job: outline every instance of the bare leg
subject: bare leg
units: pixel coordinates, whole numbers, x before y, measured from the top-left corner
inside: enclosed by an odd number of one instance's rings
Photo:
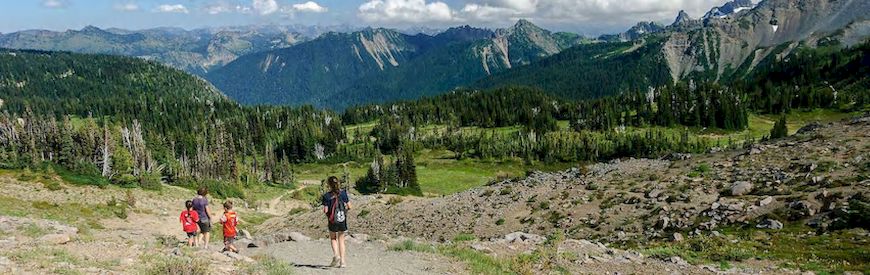
[[[330,232],[329,234],[331,243],[331,247],[333,252],[333,256],[336,257],[340,257],[339,250],[339,246],[338,242],[337,233],[333,232]]]
[[[210,233],[208,232],[206,232],[202,234],[204,239],[203,241],[203,245],[204,249],[208,249],[208,246],[210,238]]]
[[[341,265],[344,266],[346,263],[346,257],[345,250],[346,252],[345,245],[345,232],[338,232],[337,235],[339,250],[339,256],[341,261]]]

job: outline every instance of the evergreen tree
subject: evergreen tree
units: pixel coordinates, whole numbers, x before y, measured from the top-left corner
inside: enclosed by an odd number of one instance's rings
[[[774,125],[770,132],[770,137],[771,139],[775,139],[782,138],[788,136],[788,131],[786,123],[786,116],[782,115],[780,118]]]

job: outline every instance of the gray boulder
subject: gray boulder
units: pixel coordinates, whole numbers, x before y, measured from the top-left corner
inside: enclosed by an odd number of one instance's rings
[[[748,194],[752,191],[753,187],[753,186],[750,182],[746,181],[737,181],[732,184],[730,188],[731,194],[733,196],[740,196]]]
[[[756,226],[757,228],[768,229],[779,230],[783,228],[783,224],[780,222],[776,220],[770,219],[765,219],[760,223]]]
[[[542,243],[545,238],[539,235],[521,232],[514,232],[506,235],[503,240],[509,243],[518,242],[526,242],[536,244]]]
[[[309,241],[312,239],[311,238],[299,232],[291,232],[289,233],[288,234],[289,240],[297,242],[302,242]]]

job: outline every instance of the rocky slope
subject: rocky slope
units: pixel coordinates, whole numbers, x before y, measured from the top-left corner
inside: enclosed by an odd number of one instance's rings
[[[869,141],[870,117],[866,117],[829,125],[809,125],[790,138],[757,144],[742,150],[718,152],[697,156],[675,155],[668,159],[631,159],[596,164],[557,173],[533,173],[526,178],[493,183],[487,186],[440,198],[414,199],[398,203],[383,196],[355,196],[351,225],[353,232],[387,236],[416,236],[432,240],[450,240],[462,233],[469,233],[484,239],[497,238],[516,231],[545,235],[561,231],[571,238],[619,242],[666,240],[687,235],[708,235],[722,227],[745,225],[779,229],[783,223],[805,224],[824,232],[843,222],[839,214],[849,207],[847,201],[856,194],[870,191],[869,175],[870,155]],[[292,230],[315,234],[322,230],[323,214],[315,209],[307,213],[294,214],[268,222],[265,226],[271,231]]]
[[[695,28],[688,28],[668,33],[662,52],[666,59],[668,68],[674,81],[690,77],[696,77],[716,80],[733,73],[744,73],[751,70],[758,62],[773,54],[784,56],[800,44],[812,47],[816,45],[818,40],[828,37],[851,44],[857,41],[863,41],[870,33],[865,26],[870,18],[870,3],[863,1],[806,0],[800,1],[774,0],[765,0],[753,6],[750,1],[739,1],[721,8],[715,8],[709,12]],[[684,26],[692,20],[682,19],[679,26]]]

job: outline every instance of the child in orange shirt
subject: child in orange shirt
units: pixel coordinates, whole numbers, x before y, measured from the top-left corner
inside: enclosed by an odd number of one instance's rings
[[[237,235],[237,226],[239,222],[238,216],[236,212],[232,210],[234,204],[230,201],[226,201],[223,205],[225,211],[220,220],[223,226],[224,242],[225,246],[224,251],[228,251],[238,253],[239,251],[233,244]]]

